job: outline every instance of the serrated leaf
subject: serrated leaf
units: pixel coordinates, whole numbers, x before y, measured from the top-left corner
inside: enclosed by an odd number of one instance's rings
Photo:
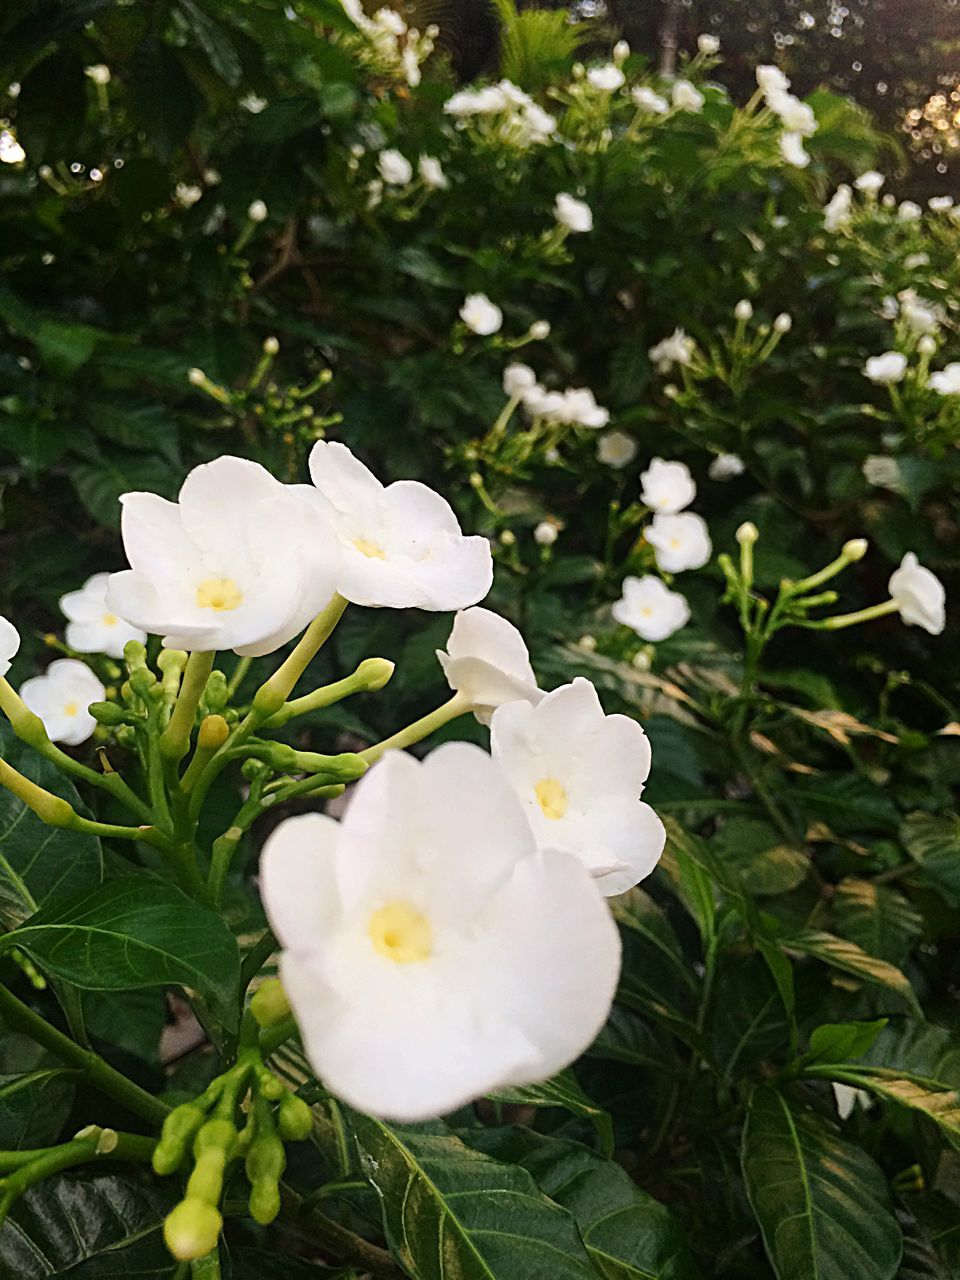
[[[610,1114],[591,1100],[582,1089],[570,1068],[539,1084],[501,1090],[490,1095],[494,1100],[510,1103],[524,1104],[536,1107],[561,1107],[571,1114],[589,1120],[595,1128],[602,1152],[608,1157],[613,1155],[614,1141],[613,1126]]]

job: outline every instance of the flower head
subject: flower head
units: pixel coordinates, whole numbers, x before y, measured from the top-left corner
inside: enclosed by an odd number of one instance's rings
[[[952,196],[946,195],[929,197],[927,202],[928,208],[934,212],[949,212],[954,206],[955,202]]]
[[[778,92],[784,93],[790,88],[790,81],[782,71],[774,65],[766,64],[756,67],[756,78],[758,86],[765,95]]]
[[[291,639],[327,604],[335,592],[339,560],[336,542],[326,523],[265,469],[252,461],[226,456],[195,468],[186,478],[175,503],[150,493],[135,492],[122,495],[122,537],[131,569],[111,576],[107,590],[107,609],[144,632],[163,636],[167,647],[200,650],[230,649],[250,657],[270,653]]]
[[[717,54],[720,48],[720,40],[717,36],[707,33],[701,33],[697,39],[697,45],[699,53],[707,56],[711,56]]]
[[[705,102],[704,95],[687,80],[680,79],[674,82],[671,92],[671,99],[673,107],[678,110],[697,113],[701,111]]]
[[[502,311],[483,293],[468,294],[460,310],[460,316],[469,329],[481,336],[489,336],[499,331],[503,322]]]
[[[824,208],[824,228],[831,233],[846,227],[850,221],[852,209],[852,191],[848,184],[839,184],[835,192]]]
[[[595,688],[587,679],[580,678],[549,693],[536,706],[520,701],[498,707],[491,720],[491,752],[526,813],[539,848],[559,849],[578,857],[607,896],[623,892],[651,873],[664,848],[665,829],[653,810],[639,799],[650,768],[651,752],[647,737],[635,721],[623,715],[605,715]]]
[[[532,368],[520,362],[515,362],[508,365],[504,370],[502,383],[505,394],[511,397],[520,396],[538,386],[536,375]]]
[[[641,473],[641,499],[652,510],[674,515],[690,504],[696,496],[696,485],[686,464],[654,457],[647,470]]]
[[[960,395],[960,362],[952,362],[947,364],[943,370],[934,372],[930,375],[928,384],[932,390],[941,395]]]
[[[377,165],[379,173],[383,181],[388,185],[404,186],[412,180],[413,170],[411,162],[396,149],[388,149],[381,152],[378,157]]]
[[[438,494],[421,482],[400,480],[385,487],[344,444],[319,441],[314,445],[308,462],[313,486],[298,486],[296,491],[332,528],[341,548],[336,589],[351,602],[365,606],[399,608],[415,607],[433,611],[455,610],[475,603],[486,595],[493,581],[492,557],[487,540],[480,536],[464,536],[451,506]]]
[[[708,562],[712,553],[712,546],[706,523],[699,515],[688,512],[677,514],[656,514],[651,525],[644,529],[645,538],[654,547],[657,566],[664,572],[673,573],[700,568]]]
[[[603,92],[613,93],[625,84],[625,75],[619,66],[614,63],[609,63],[602,66],[590,68],[587,73],[587,80],[591,87]]]
[[[673,333],[649,349],[648,354],[660,372],[668,372],[675,364],[683,366],[690,364],[697,347],[694,339],[685,334],[684,329],[676,328]]]
[[[669,589],[660,578],[652,575],[645,575],[639,578],[630,576],[623,581],[621,598],[612,604],[612,617],[618,622],[629,627],[646,642],[657,642],[664,640],[686,625],[690,618],[690,609],[684,596]]]
[[[625,432],[614,430],[604,434],[597,440],[597,455],[600,462],[615,469],[622,469],[635,459],[638,451],[638,446],[634,438]]]
[[[106,693],[104,686],[85,663],[72,659],[60,659],[51,663],[43,675],[27,680],[20,689],[20,696],[25,705],[42,720],[45,729],[51,740],[69,745],[79,745],[90,737],[96,726],[96,722],[87,709],[91,703],[104,700]]]
[[[861,193],[876,195],[882,187],[886,180],[883,174],[874,170],[868,170],[857,177],[852,185]]]
[[[420,155],[418,162],[418,176],[427,188],[437,190],[449,188],[449,182],[438,159],[427,155]]]
[[[537,849],[522,807],[488,754],[471,744],[449,742],[422,762],[392,751],[359,783],[341,825],[318,813],[293,817],[280,824],[266,842],[260,868],[264,904],[282,947],[280,973],[313,1067],[333,1093],[365,1112],[410,1122],[440,1115],[500,1087],[540,1081],[556,1073],[589,1046],[608,1014],[619,972],[619,940],[609,912],[582,862],[566,853]]]
[[[494,709],[503,703],[518,700],[537,702],[543,696],[530,663],[528,649],[519,631],[508,621],[490,610],[474,606],[457,614],[445,651],[436,652],[450,687],[470,703],[478,720],[487,725]]]
[[[93,64],[84,68],[84,74],[94,83],[99,86],[106,86],[111,80],[111,72],[109,66],[102,64]]]
[[[809,165],[811,157],[804,147],[802,133],[786,131],[780,134],[779,143],[781,155],[785,162],[795,167],[804,168]]]
[[[637,107],[653,114],[665,114],[669,109],[669,102],[660,94],[647,86],[636,86],[631,91],[632,98]]]
[[[0,615],[0,678],[5,677],[10,668],[13,659],[19,649],[20,643],[20,635],[16,628],[4,617]]]
[[[905,200],[898,206],[898,219],[903,222],[911,222],[918,221],[922,216],[922,209],[916,202],[909,200]]]
[[[811,107],[787,91],[770,90],[766,95],[767,106],[779,117],[785,129],[789,132],[796,133],[803,137],[813,136],[817,129],[817,120]]]
[[[110,609],[107,604],[107,592],[111,574],[101,573],[88,578],[80,589],[65,595],[59,601],[60,608],[68,620],[65,636],[67,645],[80,653],[101,653],[116,658],[122,658],[125,644],[130,640],[146,641],[146,632],[132,626]]]
[[[865,364],[863,372],[868,379],[877,384],[888,385],[900,382],[905,375],[907,367],[907,357],[901,353],[894,351],[888,351],[880,355],[868,358]]]
[[[890,578],[888,588],[904,623],[919,626],[935,636],[941,634],[945,625],[945,591],[943,585],[933,572],[920,565],[915,554],[911,552],[905,554],[899,567]]]
[[[555,520],[545,520],[538,523],[534,529],[533,537],[535,541],[538,545],[547,547],[551,546],[556,542],[559,535],[559,527]]]
[[[575,233],[587,232],[593,229],[593,215],[590,206],[585,202],[564,192],[557,195],[553,213],[558,223],[569,231]]]
[[[711,480],[724,482],[735,478],[743,473],[745,469],[744,464],[739,455],[728,453],[724,453],[716,456],[708,466],[708,475]]]
[[[268,208],[265,202],[261,198],[251,202],[247,210],[247,215],[250,220],[255,223],[261,223],[266,220],[268,213]]]

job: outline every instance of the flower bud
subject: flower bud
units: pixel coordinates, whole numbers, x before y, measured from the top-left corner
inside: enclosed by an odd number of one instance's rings
[[[188,370],[187,378],[189,383],[194,386],[202,386],[206,379],[206,375],[204,371],[196,366]]]
[[[738,321],[745,322],[750,320],[753,315],[753,307],[751,302],[747,299],[742,299],[736,305],[734,312],[735,317]]]
[[[278,339],[274,336],[269,336],[264,341],[262,345],[263,353],[269,356],[274,356],[278,354],[280,347]]]
[[[251,222],[256,223],[261,223],[266,220],[268,213],[268,209],[266,203],[262,200],[253,200],[247,210],[247,215]]]
[[[546,520],[541,522],[535,527],[533,535],[535,541],[538,545],[546,547],[552,546],[557,540],[559,532],[558,526],[554,521]]]
[[[578,648],[585,652],[594,652],[597,648],[597,639],[592,635],[586,634],[581,637],[577,643]]]
[[[549,322],[545,320],[541,320],[531,323],[529,330],[529,336],[535,340],[545,340],[550,334],[551,330],[551,326]]]
[[[227,679],[223,671],[213,670],[209,676],[204,689],[203,702],[206,708],[212,712],[222,712],[226,706],[229,698],[229,692]]]
[[[514,546],[516,543],[516,536],[511,530],[507,529],[500,534],[500,541],[503,546],[510,547]]]
[[[617,65],[621,64],[630,56],[630,44],[625,40],[619,40],[615,45],[612,52],[613,61]]]
[[[357,677],[366,691],[378,691],[384,687],[392,677],[395,670],[395,663],[383,658],[373,657],[362,661],[357,670]]]
[[[197,1158],[187,1184],[187,1199],[200,1200],[216,1206],[222,1193],[224,1173],[227,1161],[226,1153],[222,1148],[208,1149]]]
[[[269,1179],[261,1179],[252,1184],[248,1205],[251,1217],[262,1226],[269,1225],[276,1217],[280,1209],[280,1196],[277,1182]]]
[[[250,1002],[250,1010],[259,1026],[265,1028],[272,1026],[289,1016],[291,1011],[289,1002],[279,979],[272,978],[264,981],[253,995]]]
[[[175,649],[162,649],[157,659],[157,666],[164,675],[174,671],[182,671],[185,667],[189,656],[187,652]]]
[[[145,667],[147,659],[147,653],[145,645],[137,640],[128,640],[124,647],[124,659],[131,674],[135,669]]]
[[[737,530],[735,535],[737,542],[741,545],[752,545],[759,539],[759,532],[754,523],[748,521],[742,524]]]
[[[863,538],[856,538],[847,541],[843,546],[841,553],[845,559],[852,563],[856,562],[862,559],[867,552],[869,544],[867,539]]]
[[[205,1119],[205,1112],[194,1102],[190,1102],[177,1107],[166,1115],[163,1125],[160,1139],[154,1151],[152,1159],[154,1171],[161,1176],[165,1176],[175,1171],[181,1164],[189,1147]]]
[[[793,321],[789,313],[784,312],[777,315],[773,323],[774,331],[779,334],[785,334],[791,330]]]
[[[99,724],[110,727],[115,727],[125,722],[125,711],[116,702],[102,701],[89,704],[88,711]]]
[[[226,721],[220,714],[213,714],[206,717],[201,723],[198,733],[198,747],[206,751],[216,750],[226,741],[230,731]]]
[[[145,665],[132,670],[129,683],[133,691],[142,698],[149,696],[151,690],[158,682],[156,675]]]
[[[204,1202],[187,1199],[178,1204],[165,1219],[163,1231],[164,1239],[170,1252],[178,1261],[187,1262],[203,1257],[216,1247],[222,1225],[221,1215],[215,1207]]]
[[[937,351],[937,344],[933,337],[929,333],[920,337],[917,346],[918,353],[923,356],[932,356]]]
[[[281,1137],[289,1141],[303,1141],[312,1133],[313,1119],[311,1108],[304,1100],[287,1091],[279,1101],[278,1128]]]
[[[197,1134],[193,1147],[194,1154],[198,1157],[211,1150],[219,1150],[225,1153],[231,1150],[236,1138],[236,1131],[232,1123],[228,1119],[215,1117],[206,1121]]]

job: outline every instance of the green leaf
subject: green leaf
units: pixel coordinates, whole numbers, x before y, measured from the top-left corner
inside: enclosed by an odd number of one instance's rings
[[[951,906],[960,906],[960,819],[954,816],[938,816],[922,813],[910,814],[901,827],[900,836],[909,853],[919,865],[917,880],[940,892]]]
[[[501,1090],[489,1096],[497,1101],[529,1105],[537,1107],[561,1107],[574,1115],[588,1119],[594,1125],[602,1153],[609,1157],[613,1155],[614,1143],[613,1125],[610,1114],[591,1100],[583,1091],[571,1069],[567,1069],[551,1079],[539,1084]]]
[[[6,929],[13,929],[49,902],[100,885],[103,873],[101,845],[98,838],[47,826],[10,792],[0,788],[0,925]],[[83,813],[83,806],[73,785],[52,765],[15,737],[6,722],[0,724],[0,752],[6,761],[31,781],[63,798]]]
[[[906,897],[896,889],[857,877],[847,876],[836,887],[832,904],[837,933],[854,942],[870,954],[894,964],[902,964],[924,929],[922,917]]]
[[[849,1061],[860,1057],[867,1052],[887,1023],[887,1018],[873,1021],[833,1024],[823,1024],[815,1028],[810,1035],[810,1049],[803,1061],[820,1063]]]
[[[23,81],[17,104],[17,134],[33,166],[44,162],[71,161],[72,151],[84,122],[86,111],[83,65],[75,54],[64,49],[55,52],[32,68]]]
[[[892,1280],[900,1263],[902,1240],[882,1171],[865,1152],[838,1137],[832,1126],[810,1113],[794,1109],[785,1097],[770,1087],[760,1086],[751,1096],[742,1144],[742,1165],[750,1202],[762,1232],[766,1251],[779,1280]]]
[[[147,37],[135,53],[132,88],[140,125],[149,140],[158,159],[164,162],[170,161],[177,147],[190,131],[195,116],[196,96],[193,86],[174,51],[155,37]]]
[[[354,1114],[351,1119],[366,1176],[380,1197],[388,1243],[406,1271],[417,1280],[528,1280],[532,1276],[549,1276],[551,1280],[596,1280],[572,1216],[545,1196],[525,1169],[500,1163],[467,1146],[440,1124],[427,1133]]]
[[[0,945],[15,945],[24,949],[44,972],[81,988],[102,991],[119,991],[176,984],[198,992],[235,1024],[240,955],[234,937],[219,915],[197,904],[169,883],[140,873],[119,879],[88,893],[50,905],[0,941]]]
[[[205,54],[215,72],[231,87],[238,86],[242,73],[242,66],[236,50],[223,28],[207,15],[194,0],[178,0],[178,7],[187,25]]]
[[[66,1068],[28,1037],[15,1033],[0,1035],[0,1149],[9,1150],[47,1146],[57,1139],[69,1114],[74,1096],[74,1085],[77,1073]]]
[[[869,955],[854,943],[825,932],[811,930],[783,940],[782,945],[787,951],[795,951],[817,958],[830,966],[857,978],[892,991],[905,1000],[913,1011],[919,1016],[920,1008],[915,994],[906,976],[895,966]]]

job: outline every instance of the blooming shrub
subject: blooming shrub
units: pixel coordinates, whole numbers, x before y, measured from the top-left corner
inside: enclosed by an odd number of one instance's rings
[[[779,67],[759,66],[752,99],[734,103],[710,76],[723,47],[707,36],[667,81],[621,44],[568,57],[577,29],[514,14],[498,74],[455,85],[437,31],[339,0],[303,0],[287,9],[179,0],[166,6],[67,7],[53,26],[13,12],[0,18],[7,95],[0,107],[3,543],[0,709],[1,1052],[0,1259],[10,1274],[307,1275],[332,1262],[350,1274],[483,1277],[909,1277],[955,1271],[958,1054],[953,956],[958,892],[956,643],[947,635],[956,569],[959,217],[950,196],[898,203],[892,156],[861,112],[821,91],[800,102]]]

